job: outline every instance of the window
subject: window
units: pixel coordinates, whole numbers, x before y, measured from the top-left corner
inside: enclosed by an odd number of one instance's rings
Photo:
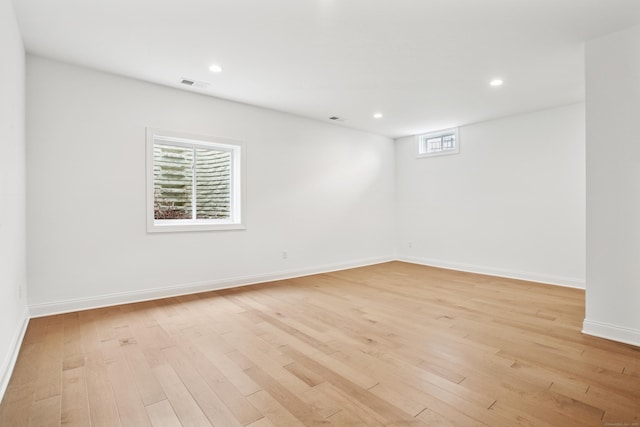
[[[450,154],[455,154],[459,152],[458,129],[454,128],[420,135],[417,136],[418,148],[418,157],[426,157]]]
[[[208,137],[196,136],[147,128],[147,231],[154,232],[243,229],[243,199],[244,171],[243,154],[244,144],[240,142]]]

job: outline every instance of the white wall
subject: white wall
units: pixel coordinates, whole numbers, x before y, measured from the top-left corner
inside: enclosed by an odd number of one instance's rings
[[[456,269],[579,287],[584,287],[585,263],[585,229],[584,104],[577,104],[460,127],[460,154],[416,159],[415,137],[398,139],[396,149],[397,212],[398,229],[397,244],[400,258],[408,261]]]
[[[15,359],[17,349],[26,326],[27,315],[26,302],[26,225],[25,166],[25,139],[24,135],[25,121],[25,80],[24,76],[25,58],[23,46],[10,0],[0,0],[0,154],[0,223],[0,399],[3,394],[8,382]]]
[[[38,57],[27,56],[27,120],[29,305],[36,314],[226,286],[393,259],[394,144],[391,139],[241,104],[234,103],[68,65]],[[247,231],[147,234],[145,222],[145,130],[146,126],[247,141]],[[281,251],[288,250],[288,259],[282,260]]]
[[[640,25],[587,43],[586,50],[587,182],[587,290],[584,332],[594,335],[640,345],[640,139],[637,132],[640,115]]]

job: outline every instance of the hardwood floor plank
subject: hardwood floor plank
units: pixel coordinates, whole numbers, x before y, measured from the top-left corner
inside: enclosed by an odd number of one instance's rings
[[[119,427],[121,424],[116,402],[110,382],[106,365],[103,357],[100,352],[92,352],[85,355],[85,377],[89,406],[90,422],[92,427]]]
[[[85,368],[82,366],[71,369],[67,369],[63,371],[63,389],[61,406],[61,424],[68,426],[73,426],[82,427],[90,425],[89,401],[85,379]]]
[[[417,418],[425,422],[428,426],[439,427],[453,427],[460,424],[455,424],[455,423],[438,414],[427,408],[426,408],[416,415]]]
[[[268,418],[264,417],[252,423],[247,425],[246,427],[278,427],[272,423]]]
[[[38,317],[30,319],[26,329],[25,334],[23,341],[23,345],[36,343],[44,341],[46,330],[46,325],[49,320],[49,316],[45,317]]]
[[[100,353],[101,349],[101,340],[95,320],[96,315],[87,315],[92,312],[80,312],[79,317],[81,322],[80,329],[80,337],[82,352],[83,355]]]
[[[517,362],[518,375],[525,377],[532,377],[545,378],[552,383],[547,389],[551,392],[557,393],[577,401],[581,401],[594,407],[599,408],[604,412],[611,411],[618,413],[625,418],[632,419],[634,415],[640,415],[640,399],[635,399],[627,395],[621,395],[610,390],[604,392],[599,386],[587,384],[580,379],[565,377],[558,375],[551,369],[546,369],[538,366],[528,365],[523,362]]]
[[[29,384],[34,385],[37,380],[38,374],[38,369],[34,369],[39,365],[39,361],[42,355],[43,343],[42,341],[32,341],[29,343],[23,344],[19,352],[11,379],[11,386],[17,386]],[[9,398],[12,394],[8,394]]]
[[[505,371],[499,375],[492,375],[479,371],[465,379],[467,386],[478,389],[485,389],[494,395],[499,403],[504,400],[511,401],[518,395],[516,407],[528,414],[532,414],[549,423],[561,423],[568,426],[573,425],[578,426],[583,423],[601,419],[603,415],[603,410],[578,400],[569,398],[550,390],[550,385],[544,380],[537,382],[522,374],[515,368],[510,372]]]
[[[122,427],[142,427],[151,425],[141,397],[133,380],[133,376],[121,350],[119,341],[116,339],[114,334],[113,338],[102,342],[102,352],[106,365],[107,379],[115,399],[120,420]]]
[[[236,364],[227,354],[220,353],[210,340],[197,340],[196,345],[205,356],[214,366],[217,372],[224,372],[224,376],[234,387],[238,389],[243,396],[248,396],[262,389],[244,373],[243,369]],[[216,380],[218,374],[214,374],[217,376],[210,379]]]
[[[401,393],[389,387],[383,383],[378,383],[377,385],[369,389],[370,392],[392,404],[408,414],[415,417],[426,409],[425,405],[415,400],[411,392],[407,387],[407,393]]]
[[[120,314],[120,306],[115,306],[113,307],[108,307],[96,309],[96,314],[95,323],[99,336],[100,342],[110,340],[115,338],[115,326],[118,322],[118,318]]]
[[[330,421],[338,426],[343,425],[340,423],[373,426],[386,426],[396,421],[394,415],[381,414],[377,413],[366,401],[364,402],[360,399],[347,393],[339,387],[335,386],[329,381],[318,386],[317,389],[341,409],[329,417]],[[408,425],[412,425],[413,420],[419,425],[421,421],[407,418]]]
[[[243,425],[249,424],[263,417],[251,404],[245,397],[232,383],[227,377],[227,375],[218,369],[191,341],[186,339],[180,342],[180,348],[182,352],[181,359],[192,365],[199,375],[239,422]]]
[[[161,401],[166,400],[166,396],[159,382],[155,376],[144,354],[143,349],[131,333],[132,331],[128,328],[121,328],[117,331],[118,341],[125,360],[131,372],[144,407]]]
[[[34,401],[33,402],[29,410],[28,427],[60,427],[60,422],[61,400],[60,395]]]
[[[332,397],[322,389],[328,385],[324,383],[322,384],[311,388],[300,395],[300,398],[313,408],[318,414],[327,419],[328,419],[333,415],[342,410],[344,405],[339,400]]]
[[[182,427],[183,425],[178,418],[171,405],[167,400],[164,400],[147,406],[146,409],[153,427]]]
[[[340,352],[335,352],[330,355],[324,353],[309,345],[305,342],[299,340],[295,337],[286,334],[269,324],[260,324],[260,328],[272,333],[271,338],[273,344],[279,347],[285,348],[285,346],[290,346],[299,350],[304,354],[323,364],[327,364],[331,365],[334,371],[364,388],[367,389],[377,384],[378,380],[368,375],[362,373],[359,369],[355,369],[343,363],[337,357]],[[269,338],[262,334],[260,336],[266,340]],[[319,376],[318,381],[323,380]]]
[[[0,406],[0,426],[54,425],[133,426],[219,425],[265,427],[328,425],[341,426],[513,426],[558,427],[640,424],[640,348],[580,334],[584,315],[584,291],[580,290],[395,262],[244,287],[31,319],[11,379]]]
[[[247,397],[250,401],[273,425],[277,426],[300,427],[306,426],[285,408],[267,392],[263,390],[261,390]]]
[[[453,383],[439,376],[420,369],[411,361],[407,361],[391,352],[379,353],[371,355],[360,352],[352,351],[347,354],[337,353],[333,356],[355,366],[368,366],[377,372],[376,378],[388,386],[416,390],[430,396],[437,396],[439,400],[455,407],[468,407],[471,405],[486,409],[494,402],[495,398],[484,390],[469,389],[465,383]]]
[[[228,408],[200,374],[194,366],[195,360],[191,359],[182,351],[177,347],[170,347],[162,350],[168,363],[181,380],[185,390],[195,402],[206,416],[212,425],[239,426],[244,425]],[[184,422],[185,418],[181,416],[180,419]],[[177,388],[182,389],[179,384]],[[186,393],[184,397],[186,400]]]
[[[419,387],[409,386],[395,382],[385,383],[385,387],[398,394],[403,394],[408,393],[431,412],[437,413],[440,417],[456,425],[467,426],[483,426],[487,425],[473,416],[474,413],[483,412],[485,408],[466,402],[461,397],[438,393],[436,390],[428,392]],[[497,423],[493,425],[508,425],[503,423]],[[415,418],[422,419],[418,414]]]
[[[489,410],[498,414],[507,421],[500,425],[531,427],[550,427],[554,425],[539,418],[535,413],[530,413],[513,407],[510,401],[505,400],[503,401],[496,401],[494,405]]]
[[[38,371],[36,383],[34,401],[42,400],[56,396],[60,396],[61,392],[63,357],[63,331],[59,324],[50,324],[46,326],[46,333],[41,354],[41,359],[38,364]]]
[[[81,325],[78,312],[64,315],[64,331],[63,366],[63,370],[74,369],[83,366],[84,362],[81,335]]]
[[[382,416],[389,422],[399,420],[410,423],[413,425],[422,425],[419,422],[413,423],[414,420],[412,416],[403,412],[399,409],[388,402],[378,397],[374,394],[347,379],[325,366],[289,347],[285,347],[284,351],[302,365],[308,369],[323,377],[334,386],[365,405],[373,411]]]
[[[35,389],[35,382],[34,383],[10,385],[7,389],[4,398],[0,407],[0,426],[24,426],[28,425],[29,417]]]
[[[385,426],[377,421],[366,421],[361,419],[361,418],[347,410],[341,410],[329,418],[332,423],[337,426],[362,427],[381,426]]]
[[[256,384],[261,385],[245,371],[251,367],[256,366],[266,371],[281,384],[285,386],[296,394],[306,391],[309,387],[306,383],[282,367],[292,362],[290,358],[284,358],[282,354],[279,350],[272,348],[267,352],[262,351],[266,348],[261,344],[256,346],[256,340],[245,334],[239,335],[231,332],[223,335],[223,338],[232,345],[238,348],[238,350],[227,354]]]
[[[298,364],[295,362],[284,366],[285,369],[290,372],[311,387],[313,387],[325,381],[324,379],[313,372]]]
[[[162,386],[173,409],[183,425],[203,427],[209,427],[213,425],[209,420],[174,370],[167,364],[161,364],[153,368],[155,374]]]
[[[327,426],[331,424],[328,420],[316,412],[313,407],[306,404],[291,391],[270,376],[257,366],[252,366],[244,371],[271,396],[290,412],[293,416],[300,420],[305,426]]]

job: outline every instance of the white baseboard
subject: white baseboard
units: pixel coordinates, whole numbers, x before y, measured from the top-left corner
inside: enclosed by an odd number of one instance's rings
[[[87,298],[58,301],[48,303],[29,305],[30,317],[38,317],[122,304],[159,299],[215,290],[225,289],[310,275],[366,266],[395,260],[394,256],[388,256],[348,261],[350,262],[318,266],[309,268],[238,277],[202,282],[185,284],[141,291],[110,294]]]
[[[202,282],[184,284],[140,291],[110,294],[93,297],[58,301],[29,305],[30,317],[39,317],[76,311],[177,296],[249,285],[341,270],[397,260],[412,263],[443,268],[517,279],[584,289],[584,280],[575,278],[558,277],[457,263],[453,263],[439,260],[403,256],[399,257],[389,256],[355,260],[348,262],[313,267],[309,268],[238,277]]]
[[[0,402],[4,396],[13,372],[18,356],[26,331],[28,325],[29,317],[26,307],[22,315],[22,319],[20,327],[16,330],[10,346],[10,349],[0,367]]]
[[[583,323],[583,328],[582,333],[597,337],[629,344],[640,347],[640,330],[632,329],[609,324],[585,319]]]
[[[555,276],[534,273],[488,267],[440,260],[409,256],[399,256],[398,261],[406,262],[423,265],[461,271],[494,276],[522,280],[568,287],[581,289],[585,289],[585,280],[578,278]]]

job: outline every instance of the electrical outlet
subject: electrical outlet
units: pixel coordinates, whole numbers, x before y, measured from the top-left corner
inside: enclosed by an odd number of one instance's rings
[[[288,253],[285,249],[285,251],[282,251],[282,259],[287,259],[288,257]]]
[[[413,246],[413,242],[408,242],[408,248],[412,248]]]

